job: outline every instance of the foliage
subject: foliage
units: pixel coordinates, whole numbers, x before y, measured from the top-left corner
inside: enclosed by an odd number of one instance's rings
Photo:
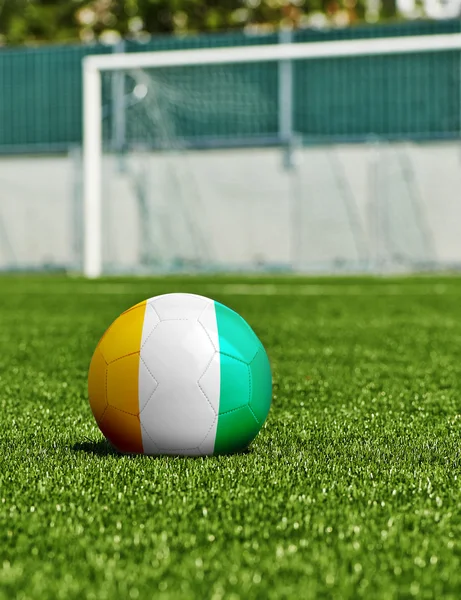
[[[370,0],[65,0],[0,0],[0,35],[3,43],[15,44],[48,41],[80,40],[89,41],[99,38],[109,43],[115,42],[120,36],[143,38],[154,33],[173,33],[182,34],[201,31],[220,31],[238,28],[261,31],[272,30],[277,27],[307,27],[344,26],[364,19],[374,21],[378,20],[380,13],[386,18],[396,17],[396,0],[386,0],[382,3]]]
[[[394,600],[398,598],[432,598],[457,599],[461,597],[460,443],[461,341],[461,280],[457,278],[397,280],[228,278],[115,279],[90,282],[74,279],[2,277],[0,301],[0,599],[45,600],[191,599],[301,598]],[[247,453],[203,459],[119,455],[104,442],[91,414],[86,396],[87,370],[92,351],[108,324],[124,309],[149,296],[170,291],[187,291],[213,296],[241,313],[251,324],[266,347],[272,364],[274,383],[273,405],[266,425]]]

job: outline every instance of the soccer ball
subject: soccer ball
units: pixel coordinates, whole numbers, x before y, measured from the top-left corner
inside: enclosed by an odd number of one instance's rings
[[[130,308],[115,320],[99,342],[91,361],[88,382],[90,406],[101,431],[118,451],[130,453],[188,455],[206,455],[236,452],[245,449],[258,433],[266,418],[271,404],[272,380],[268,357],[259,339],[243,318],[222,304],[198,295],[177,293],[154,297]]]

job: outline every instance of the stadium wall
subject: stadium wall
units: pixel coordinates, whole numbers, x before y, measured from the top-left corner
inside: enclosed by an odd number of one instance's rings
[[[149,177],[143,215],[134,189],[137,185],[125,170],[118,170],[115,158],[107,159],[110,185],[105,190],[105,232],[110,234],[106,249],[113,263],[122,268],[138,263],[142,251],[168,259],[185,239],[181,223],[187,213],[206,249],[215,262],[237,267],[251,264],[286,266],[292,261],[294,226],[301,240],[295,262],[303,269],[313,270],[329,264],[339,270],[360,260],[357,228],[370,256],[380,252],[374,240],[373,221],[370,217],[380,204],[386,203],[387,235],[397,252],[419,254],[422,232],[433,247],[433,258],[443,265],[461,265],[460,223],[461,147],[455,142],[433,142],[425,144],[343,145],[318,146],[299,150],[294,170],[284,168],[282,152],[278,148],[188,151],[186,172],[184,157],[169,158],[155,153],[146,154],[143,159]],[[64,157],[3,157],[0,161],[0,268],[79,268],[81,263],[81,206],[80,167],[78,156]],[[141,249],[140,221],[151,221],[152,247]],[[192,264],[196,257],[193,240],[179,251],[182,258]],[[170,179],[179,172],[187,174],[182,193],[177,192],[179,183]],[[293,223],[293,188],[298,195],[295,199],[301,211]]]

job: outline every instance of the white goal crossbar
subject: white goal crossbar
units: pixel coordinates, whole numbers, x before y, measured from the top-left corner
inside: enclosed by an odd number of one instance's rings
[[[280,62],[284,61],[400,54],[461,50],[461,33],[433,35],[351,40],[325,42],[285,43],[269,45],[130,53],[125,54],[89,55],[83,59],[83,193],[84,215],[84,274],[90,278],[99,277],[102,273],[102,120],[101,72],[149,68],[265,62]]]

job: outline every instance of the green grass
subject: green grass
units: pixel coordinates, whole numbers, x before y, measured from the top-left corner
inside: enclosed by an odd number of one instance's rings
[[[332,598],[336,599],[461,598],[461,279],[294,279],[184,278],[88,282],[61,278],[7,277],[0,279],[0,599],[167,599]],[[200,459],[118,456],[102,439],[85,398],[87,370],[92,351],[104,330],[119,313],[143,298],[169,291],[190,291],[211,296],[243,314],[265,344],[273,366],[273,404],[267,423],[247,454]]]

